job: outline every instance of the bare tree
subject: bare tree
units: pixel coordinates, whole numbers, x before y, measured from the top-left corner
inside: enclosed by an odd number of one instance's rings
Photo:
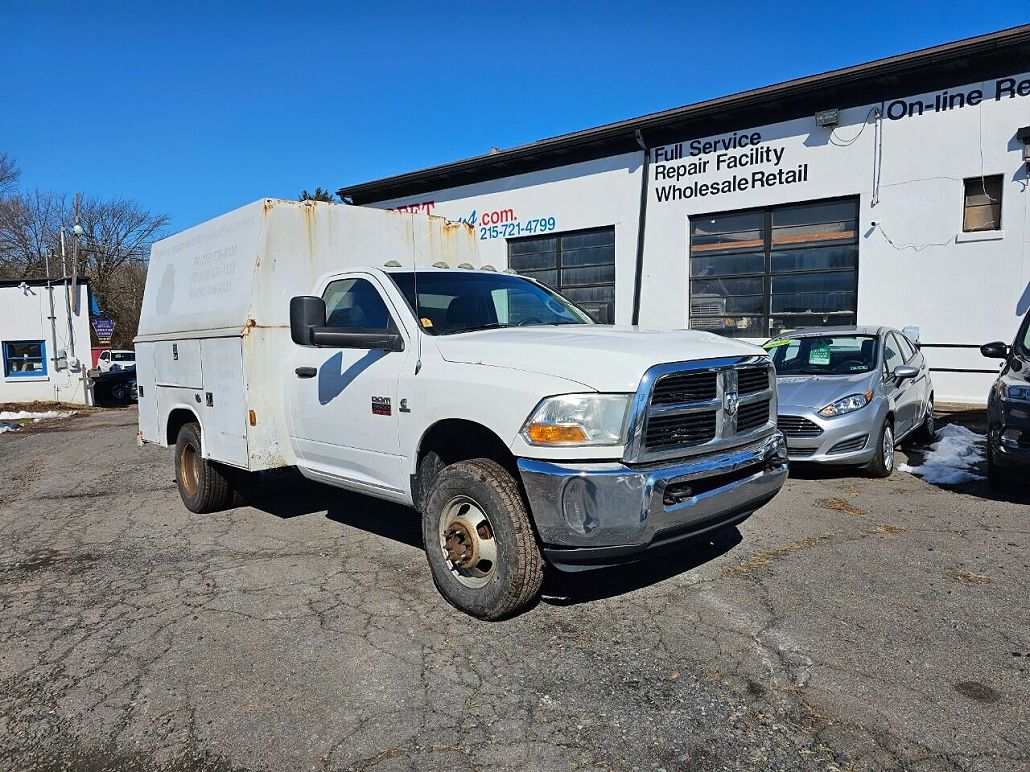
[[[137,327],[150,245],[160,237],[168,222],[167,215],[153,213],[132,200],[84,198],[80,207],[79,220],[84,232],[78,239],[77,274],[87,278],[103,314],[116,322],[116,344],[130,344]],[[63,195],[38,190],[0,198],[0,277],[40,277],[45,275],[47,255],[60,255],[60,233],[63,225],[69,241],[67,253],[70,261],[72,253],[71,244],[74,216],[72,203]],[[50,266],[53,275],[60,276],[60,258]]]
[[[20,176],[20,170],[13,158],[6,153],[0,152],[0,196],[5,196],[13,191]]]
[[[59,249],[61,225],[67,208],[64,196],[52,192],[37,190],[5,197],[0,201],[0,276],[17,277],[37,277],[45,275],[45,259],[48,254],[56,254]]]
[[[141,207],[137,202],[125,199],[104,200],[84,197],[80,207],[79,221],[85,233],[79,238],[78,274],[90,278],[90,285],[104,315],[116,321],[116,340],[123,345],[130,343],[138,325],[144,279],[151,244],[161,236],[169,220],[167,215],[154,213]],[[73,213],[66,207],[64,216],[67,228],[73,223]]]

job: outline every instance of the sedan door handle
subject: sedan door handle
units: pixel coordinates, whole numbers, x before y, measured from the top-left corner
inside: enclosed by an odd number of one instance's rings
[[[313,367],[299,367],[295,369],[296,375],[301,378],[311,378],[317,376],[317,368]]]

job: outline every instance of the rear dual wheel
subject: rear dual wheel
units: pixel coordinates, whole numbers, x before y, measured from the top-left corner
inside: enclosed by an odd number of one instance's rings
[[[525,608],[538,598],[543,579],[544,564],[522,495],[513,477],[497,462],[487,459],[475,459],[456,463],[442,469],[432,481],[423,514],[423,537],[428,560],[435,584],[443,597],[454,607],[477,618],[495,620],[509,616]]]
[[[245,504],[247,486],[243,478],[244,473],[202,457],[201,428],[198,422],[189,422],[180,428],[176,442],[175,459],[176,482],[182,500],[187,509],[195,513],[209,513]]]

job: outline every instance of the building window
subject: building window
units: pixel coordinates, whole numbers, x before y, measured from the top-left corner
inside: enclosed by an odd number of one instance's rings
[[[799,327],[853,324],[856,320],[858,263],[857,198],[692,217],[690,229],[690,327],[729,336],[761,338]]]
[[[969,178],[964,180],[964,197],[963,232],[993,231],[1001,229],[1001,210],[1003,179],[1002,174],[993,176]]]
[[[609,227],[508,240],[508,266],[523,276],[531,277],[560,292],[589,313],[599,323],[614,324],[615,294],[615,228]]]
[[[9,378],[26,377],[42,377],[47,375],[47,365],[45,355],[45,341],[5,341],[3,347],[4,376]]]

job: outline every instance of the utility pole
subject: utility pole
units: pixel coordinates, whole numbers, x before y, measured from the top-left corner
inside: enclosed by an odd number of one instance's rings
[[[77,287],[78,244],[79,238],[83,231],[79,221],[79,214],[81,197],[81,193],[76,192],[74,206],[74,211],[73,232],[75,236],[72,247],[72,266],[71,287],[73,310],[76,315],[79,313],[79,307]]]

